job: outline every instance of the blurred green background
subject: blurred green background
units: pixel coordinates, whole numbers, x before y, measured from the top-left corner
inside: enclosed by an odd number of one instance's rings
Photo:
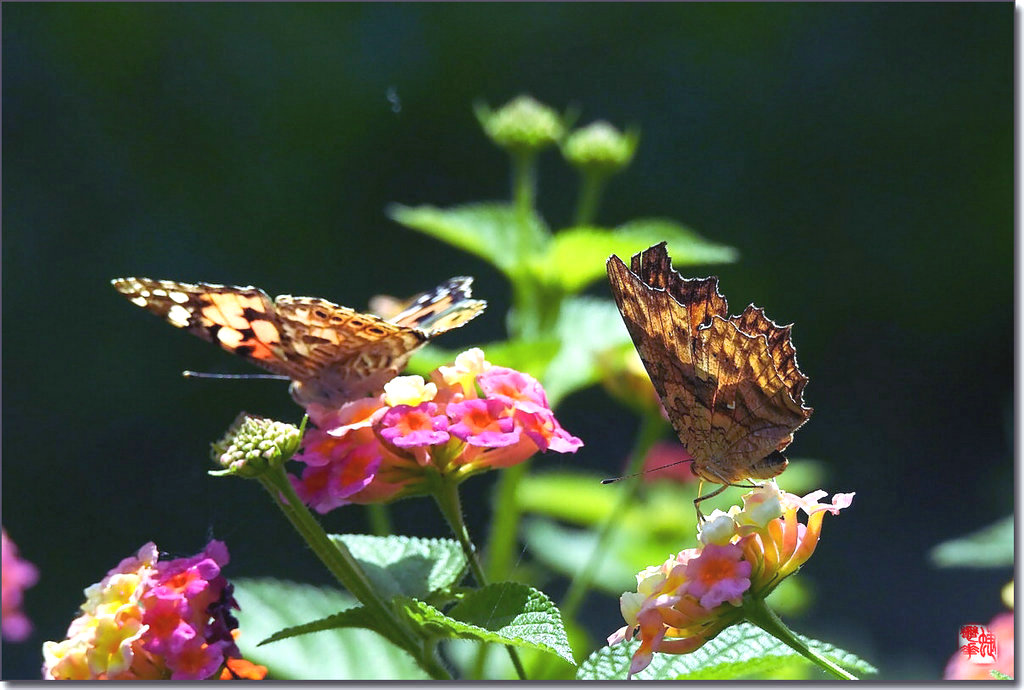
[[[710,239],[739,248],[740,262],[690,271],[717,274],[735,312],[753,300],[779,323],[795,322],[794,337],[814,414],[791,448],[791,457],[820,457],[829,469],[826,490],[858,492],[853,508],[827,521],[819,551],[804,571],[817,599],[794,629],[852,650],[879,665],[883,678],[936,679],[957,644],[957,626],[991,619],[1011,570],[935,569],[926,556],[935,543],[989,524],[1013,511],[1013,6],[1009,4],[827,4],[531,4],[527,5],[327,4],[6,4],[3,8],[3,525],[42,574],[24,604],[37,629],[28,643],[3,645],[4,678],[37,678],[42,640],[61,638],[90,584],[148,539],[176,555],[196,552],[211,535],[227,541],[233,558],[227,574],[325,582],[329,579],[253,483],[207,478],[207,448],[241,409],[292,420],[298,411],[278,382],[185,381],[181,369],[244,373],[245,364],[132,308],[107,283],[121,275],[259,285],[269,292],[322,296],[361,309],[373,294],[409,295],[458,274],[476,275],[475,293],[491,303],[483,318],[443,339],[446,348],[501,338],[510,296],[505,281],[483,261],[400,227],[383,215],[388,202],[448,204],[508,197],[507,162],[478,129],[470,104],[480,97],[495,107],[524,91],[557,108],[579,105],[582,125],[599,118],[643,128],[634,166],[609,186],[599,219],[609,226],[639,215],[676,217]],[[576,456],[539,458],[536,463],[619,472],[637,420],[596,388],[568,397],[558,412],[564,426],[588,444]],[[539,205],[554,227],[569,223],[577,180],[553,152],[542,159]],[[397,503],[394,522],[407,534],[442,537],[446,531],[427,498]],[[593,594],[585,621],[599,638],[623,625],[616,601]],[[483,536],[492,476],[465,484],[470,529]],[[328,516],[329,530],[365,531],[364,511],[353,506]],[[589,294],[609,296],[601,282]]]

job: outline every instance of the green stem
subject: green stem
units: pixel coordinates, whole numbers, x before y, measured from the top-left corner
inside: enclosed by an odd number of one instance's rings
[[[510,340],[535,340],[538,336],[540,317],[537,291],[537,287],[533,281],[525,276],[512,282],[513,290],[513,308],[509,316],[508,325]]]
[[[840,667],[831,660],[817,652],[808,646],[792,631],[788,628],[762,598],[752,598],[745,599],[743,608],[744,616],[748,621],[764,630],[795,650],[815,664],[838,679],[849,680],[858,680],[855,676]]]
[[[435,475],[431,484],[432,494],[438,506],[459,542],[466,557],[471,571],[479,587],[484,587],[488,584],[488,580],[479,561],[476,548],[470,537],[462,514],[461,501],[456,483],[441,475]],[[505,645],[517,674],[521,680],[526,680],[527,676],[516,649],[511,645]]]
[[[641,483],[641,476],[630,476],[641,471],[644,461],[654,443],[660,438],[664,427],[664,422],[657,413],[643,415],[626,470],[624,481],[626,485],[620,494],[613,509],[609,512],[598,529],[595,545],[586,562],[573,578],[566,593],[560,608],[563,619],[570,620],[574,618],[580,606],[607,551],[607,545],[618,529],[623,511],[635,498]]]
[[[487,562],[486,573],[493,578],[497,578],[510,571],[516,551],[517,537],[517,530],[520,518],[520,511],[515,497],[517,486],[526,472],[529,460],[511,467],[502,472],[496,485],[493,515],[490,532],[488,536]]]
[[[340,541],[332,541],[296,494],[282,467],[275,467],[257,478],[261,484],[314,553],[341,584],[383,623],[383,627],[389,631],[392,640],[415,655],[418,650],[417,660],[434,679],[451,679],[450,674],[439,665],[432,651],[427,649],[422,640],[399,621],[386,602],[379,597],[372,584],[346,546]]]
[[[537,155],[535,151],[534,150],[511,152],[513,183],[513,199],[517,214],[521,219],[525,219],[535,209],[536,181],[536,163]]]
[[[371,529],[373,534],[377,536],[387,536],[393,533],[389,509],[386,505],[373,503],[366,506]]]
[[[580,188],[574,220],[574,226],[583,226],[592,224],[600,204],[601,197],[608,176],[592,172],[582,172]]]

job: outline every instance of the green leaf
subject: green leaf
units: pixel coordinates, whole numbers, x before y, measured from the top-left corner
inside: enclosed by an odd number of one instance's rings
[[[321,618],[327,612],[345,611],[356,606],[355,599],[338,590],[269,579],[234,579],[234,595],[242,609],[237,614],[241,633],[238,643],[245,659],[268,667],[270,679],[339,680],[417,680],[429,678],[410,655],[374,632],[364,629],[335,629],[286,640],[263,646],[256,645],[280,629],[292,627]]]
[[[449,539],[430,539],[400,536],[347,535],[329,535],[331,541],[342,541],[362,567],[382,598],[386,600],[399,595],[417,598],[426,598],[432,593],[457,583],[465,573],[467,562],[459,543]]]
[[[403,605],[406,616],[416,625],[439,637],[469,639],[485,642],[505,644],[547,651],[575,664],[559,611],[547,596],[538,590],[519,583],[497,583],[469,593],[461,602],[444,613],[424,602],[413,599],[396,599],[396,604]]]
[[[555,331],[563,346],[545,371],[542,381],[553,408],[568,394],[596,383],[601,380],[603,373],[598,364],[598,357],[602,352],[632,342],[616,306],[611,300],[583,297],[567,298],[563,303]]]
[[[1012,566],[1014,562],[1014,519],[1011,515],[989,526],[962,537],[942,543],[932,548],[929,555],[933,564],[940,567],[994,568]]]
[[[510,204],[494,202],[471,204],[445,209],[427,205],[415,207],[393,204],[386,211],[392,219],[405,226],[436,238],[485,259],[510,276],[517,274],[527,256],[544,248],[550,233],[543,220],[535,214],[526,217],[523,225],[515,209]]]
[[[485,656],[485,661],[482,669],[477,668],[478,656],[482,649],[478,641],[466,639],[450,639],[443,642],[444,654],[458,670],[460,678],[483,678],[489,681],[514,680],[519,678],[508,654],[496,646],[491,646]],[[575,678],[578,664],[569,662],[544,650],[520,648],[519,655],[530,681],[551,680],[571,680]],[[592,650],[595,645],[584,629],[568,620],[563,620],[572,650]],[[579,654],[574,654],[574,658],[578,658]]]
[[[619,226],[616,231],[643,244],[637,251],[662,241],[668,241],[668,252],[675,266],[718,263],[731,263],[738,260],[740,254],[735,248],[708,241],[691,229],[673,220],[665,218],[643,218],[633,220]],[[628,265],[631,254],[624,254],[619,255]]]
[[[634,677],[638,679],[667,680],[735,679],[764,673],[785,662],[799,663],[818,668],[795,650],[750,623],[740,623],[727,629],[692,653],[680,655],[655,654],[650,665]],[[577,674],[579,680],[625,679],[633,653],[640,645],[638,639],[600,649],[582,663]],[[873,674],[878,672],[874,666],[853,654],[825,643],[798,635],[801,640],[819,654],[826,657],[847,670]]]
[[[733,248],[709,242],[683,226],[668,220],[651,219],[633,221],[616,229],[592,227],[573,227],[562,230],[555,234],[546,251],[531,263],[533,270],[544,282],[558,287],[568,294],[575,294],[594,281],[605,277],[607,259],[614,253],[628,262],[630,256],[662,241],[667,241],[675,264],[734,262],[738,254]]]
[[[1013,677],[994,669],[990,669],[990,675],[993,679],[1000,680],[1013,680]]]
[[[260,642],[259,646],[275,643],[286,639],[328,630],[333,630],[345,628],[364,628],[372,630],[386,637],[386,631],[378,623],[377,619],[363,607],[358,606],[306,623],[281,629]]]
[[[607,476],[588,472],[561,471],[555,470],[534,473],[522,477],[516,487],[515,500],[522,511],[545,515],[583,525],[591,525],[605,519],[616,506],[622,487],[614,485],[604,485],[600,482]]]
[[[560,342],[556,339],[532,341],[500,341],[477,346],[484,351],[487,361],[496,366],[504,366],[523,372],[530,373],[536,377],[546,370],[549,364],[560,349]],[[414,354],[407,368],[407,373],[419,374],[425,377],[441,365],[450,366],[454,361],[455,357],[467,348],[456,350],[443,349],[433,344],[429,344]]]
[[[571,529],[545,519],[536,518],[523,521],[522,536],[527,548],[536,559],[553,570],[568,577],[576,575],[584,564],[589,562],[598,542],[596,532],[589,530]],[[643,536],[621,529],[612,533],[605,544],[600,561],[592,576],[591,585],[609,595],[616,596],[636,587],[635,574],[654,560],[645,561],[639,567],[626,561],[623,557],[628,546],[636,546],[634,540]],[[655,559],[663,560],[667,552],[661,549]]]

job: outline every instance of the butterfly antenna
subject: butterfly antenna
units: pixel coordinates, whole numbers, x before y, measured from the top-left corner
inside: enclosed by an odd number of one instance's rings
[[[610,484],[621,480],[634,477],[664,469],[684,463],[693,463],[693,458],[677,461],[671,463],[652,468],[639,472],[612,478],[605,479],[601,480],[601,484],[604,485]]]
[[[188,370],[182,372],[183,377],[188,378],[219,379],[258,379],[281,380],[291,380],[288,376],[272,374],[228,374],[199,372]]]

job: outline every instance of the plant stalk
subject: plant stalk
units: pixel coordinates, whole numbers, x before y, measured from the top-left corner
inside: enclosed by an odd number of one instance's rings
[[[393,533],[389,507],[382,504],[373,503],[366,506],[368,516],[372,533],[377,536],[387,536]]]
[[[275,467],[257,478],[298,533],[340,584],[383,621],[385,628],[389,630],[393,641],[414,654],[418,651],[417,661],[434,679],[451,679],[450,674],[438,664],[432,653],[423,648],[421,639],[411,631],[398,619],[385,601],[381,599],[358,563],[343,543],[331,541],[322,528],[296,494],[282,467]]]
[[[437,504],[460,544],[469,564],[470,570],[479,588],[488,585],[488,580],[480,563],[476,548],[470,537],[462,514],[461,501],[457,484],[440,475],[436,475],[435,481],[431,482],[431,492]],[[520,680],[527,680],[525,671],[516,649],[511,645],[505,645]]]
[[[574,225],[578,227],[590,225],[594,222],[608,176],[590,171],[581,173],[580,188],[574,219]]]
[[[841,680],[857,680],[858,678],[806,645],[793,631],[788,628],[762,598],[749,598],[744,601],[743,610],[745,619],[770,634],[795,650],[828,673]]]
[[[511,153],[513,184],[513,198],[517,216],[521,219],[526,219],[535,207],[536,187],[536,167],[537,153],[533,151],[520,151]]]
[[[560,608],[563,619],[574,619],[600,565],[607,550],[607,545],[618,529],[623,510],[634,501],[641,482],[641,476],[629,476],[640,472],[646,457],[654,444],[662,434],[664,423],[656,413],[642,415],[639,428],[625,473],[626,477],[622,481],[626,484],[614,506],[599,527],[595,545],[586,562],[571,581]]]
[[[500,476],[496,485],[493,516],[491,523],[491,529],[488,537],[487,564],[486,572],[492,578],[497,578],[511,570],[517,542],[517,528],[520,517],[520,511],[515,500],[516,489],[527,468],[529,460],[506,469]]]

